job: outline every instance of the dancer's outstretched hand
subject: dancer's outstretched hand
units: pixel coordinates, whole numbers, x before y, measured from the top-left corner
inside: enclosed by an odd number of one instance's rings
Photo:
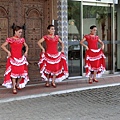
[[[42,49],[42,52],[45,53],[45,49]]]
[[[25,52],[24,55],[26,58],[28,53],[26,52]]]
[[[9,50],[7,58],[9,58],[11,56],[11,52]]]
[[[88,46],[86,46],[86,50],[89,50]]]
[[[103,44],[101,48],[102,48],[103,51],[104,49],[104,45]]]
[[[60,51],[64,53],[64,50],[62,50]]]

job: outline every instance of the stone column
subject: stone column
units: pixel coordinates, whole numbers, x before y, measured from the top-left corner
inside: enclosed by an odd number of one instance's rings
[[[68,5],[67,0],[57,0],[57,13],[58,27],[58,34],[61,38],[63,42],[65,47],[64,48],[65,54],[68,62],[68,13],[67,9],[68,11],[67,7]]]

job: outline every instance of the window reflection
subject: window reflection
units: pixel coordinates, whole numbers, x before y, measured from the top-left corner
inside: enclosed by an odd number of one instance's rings
[[[81,2],[75,1],[68,1],[68,46],[69,44],[68,51],[68,60],[69,70],[70,76],[79,76],[80,74],[80,43],[79,45],[80,37],[80,6]]]

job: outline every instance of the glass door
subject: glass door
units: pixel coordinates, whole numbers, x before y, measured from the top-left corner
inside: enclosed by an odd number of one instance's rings
[[[119,13],[120,9],[120,4],[116,4],[118,5],[115,5],[115,64],[114,68],[115,66],[115,71],[116,73],[120,73],[120,51],[119,53],[120,49],[120,33],[119,35],[120,31],[120,11]]]
[[[85,57],[85,48],[80,45],[80,41],[83,37],[85,34],[89,34],[90,33],[90,29],[89,29],[91,25],[96,25],[98,30],[97,33],[97,34],[102,41],[104,42],[105,46],[104,52],[106,57],[106,68],[107,72],[105,73],[114,73],[115,67],[116,67],[115,63],[120,68],[119,66],[120,62],[118,63],[117,64],[115,60],[118,60],[119,58],[118,52],[116,52],[117,56],[118,57],[113,56],[115,55],[115,50],[117,50],[118,46],[116,49],[115,45],[115,41],[114,36],[115,36],[114,32],[115,28],[114,23],[114,5],[111,3],[103,3],[99,1],[100,2],[91,2],[80,0],[75,1],[71,0],[68,0],[68,64],[70,77],[73,76],[71,77],[83,76],[85,72],[84,65],[85,65],[84,61]]]
[[[81,34],[80,36],[81,32],[81,2],[79,1],[75,1],[69,0],[68,3],[68,61],[69,73],[70,77],[80,76],[80,63],[81,59],[80,54],[80,50],[81,50],[80,46]]]
[[[113,23],[112,18],[112,14],[113,8],[111,4],[107,4],[93,3],[89,3],[83,2],[83,36],[90,33],[90,26],[92,25],[96,25],[97,27],[97,34],[102,41],[104,42],[105,46],[104,53],[106,57],[106,69],[107,71],[111,71],[113,68],[113,57],[112,59],[113,53],[113,44],[112,46],[113,40],[112,35],[113,35],[112,31]],[[83,61],[85,57],[85,49],[83,49]],[[85,71],[83,67],[84,73]],[[98,45],[99,47],[99,44]],[[84,66],[84,63],[83,64]]]

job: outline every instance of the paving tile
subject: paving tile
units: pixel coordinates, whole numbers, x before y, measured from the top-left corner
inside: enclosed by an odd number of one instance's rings
[[[119,83],[120,81],[120,76],[115,76],[117,77],[113,77],[114,82],[115,82]]]

